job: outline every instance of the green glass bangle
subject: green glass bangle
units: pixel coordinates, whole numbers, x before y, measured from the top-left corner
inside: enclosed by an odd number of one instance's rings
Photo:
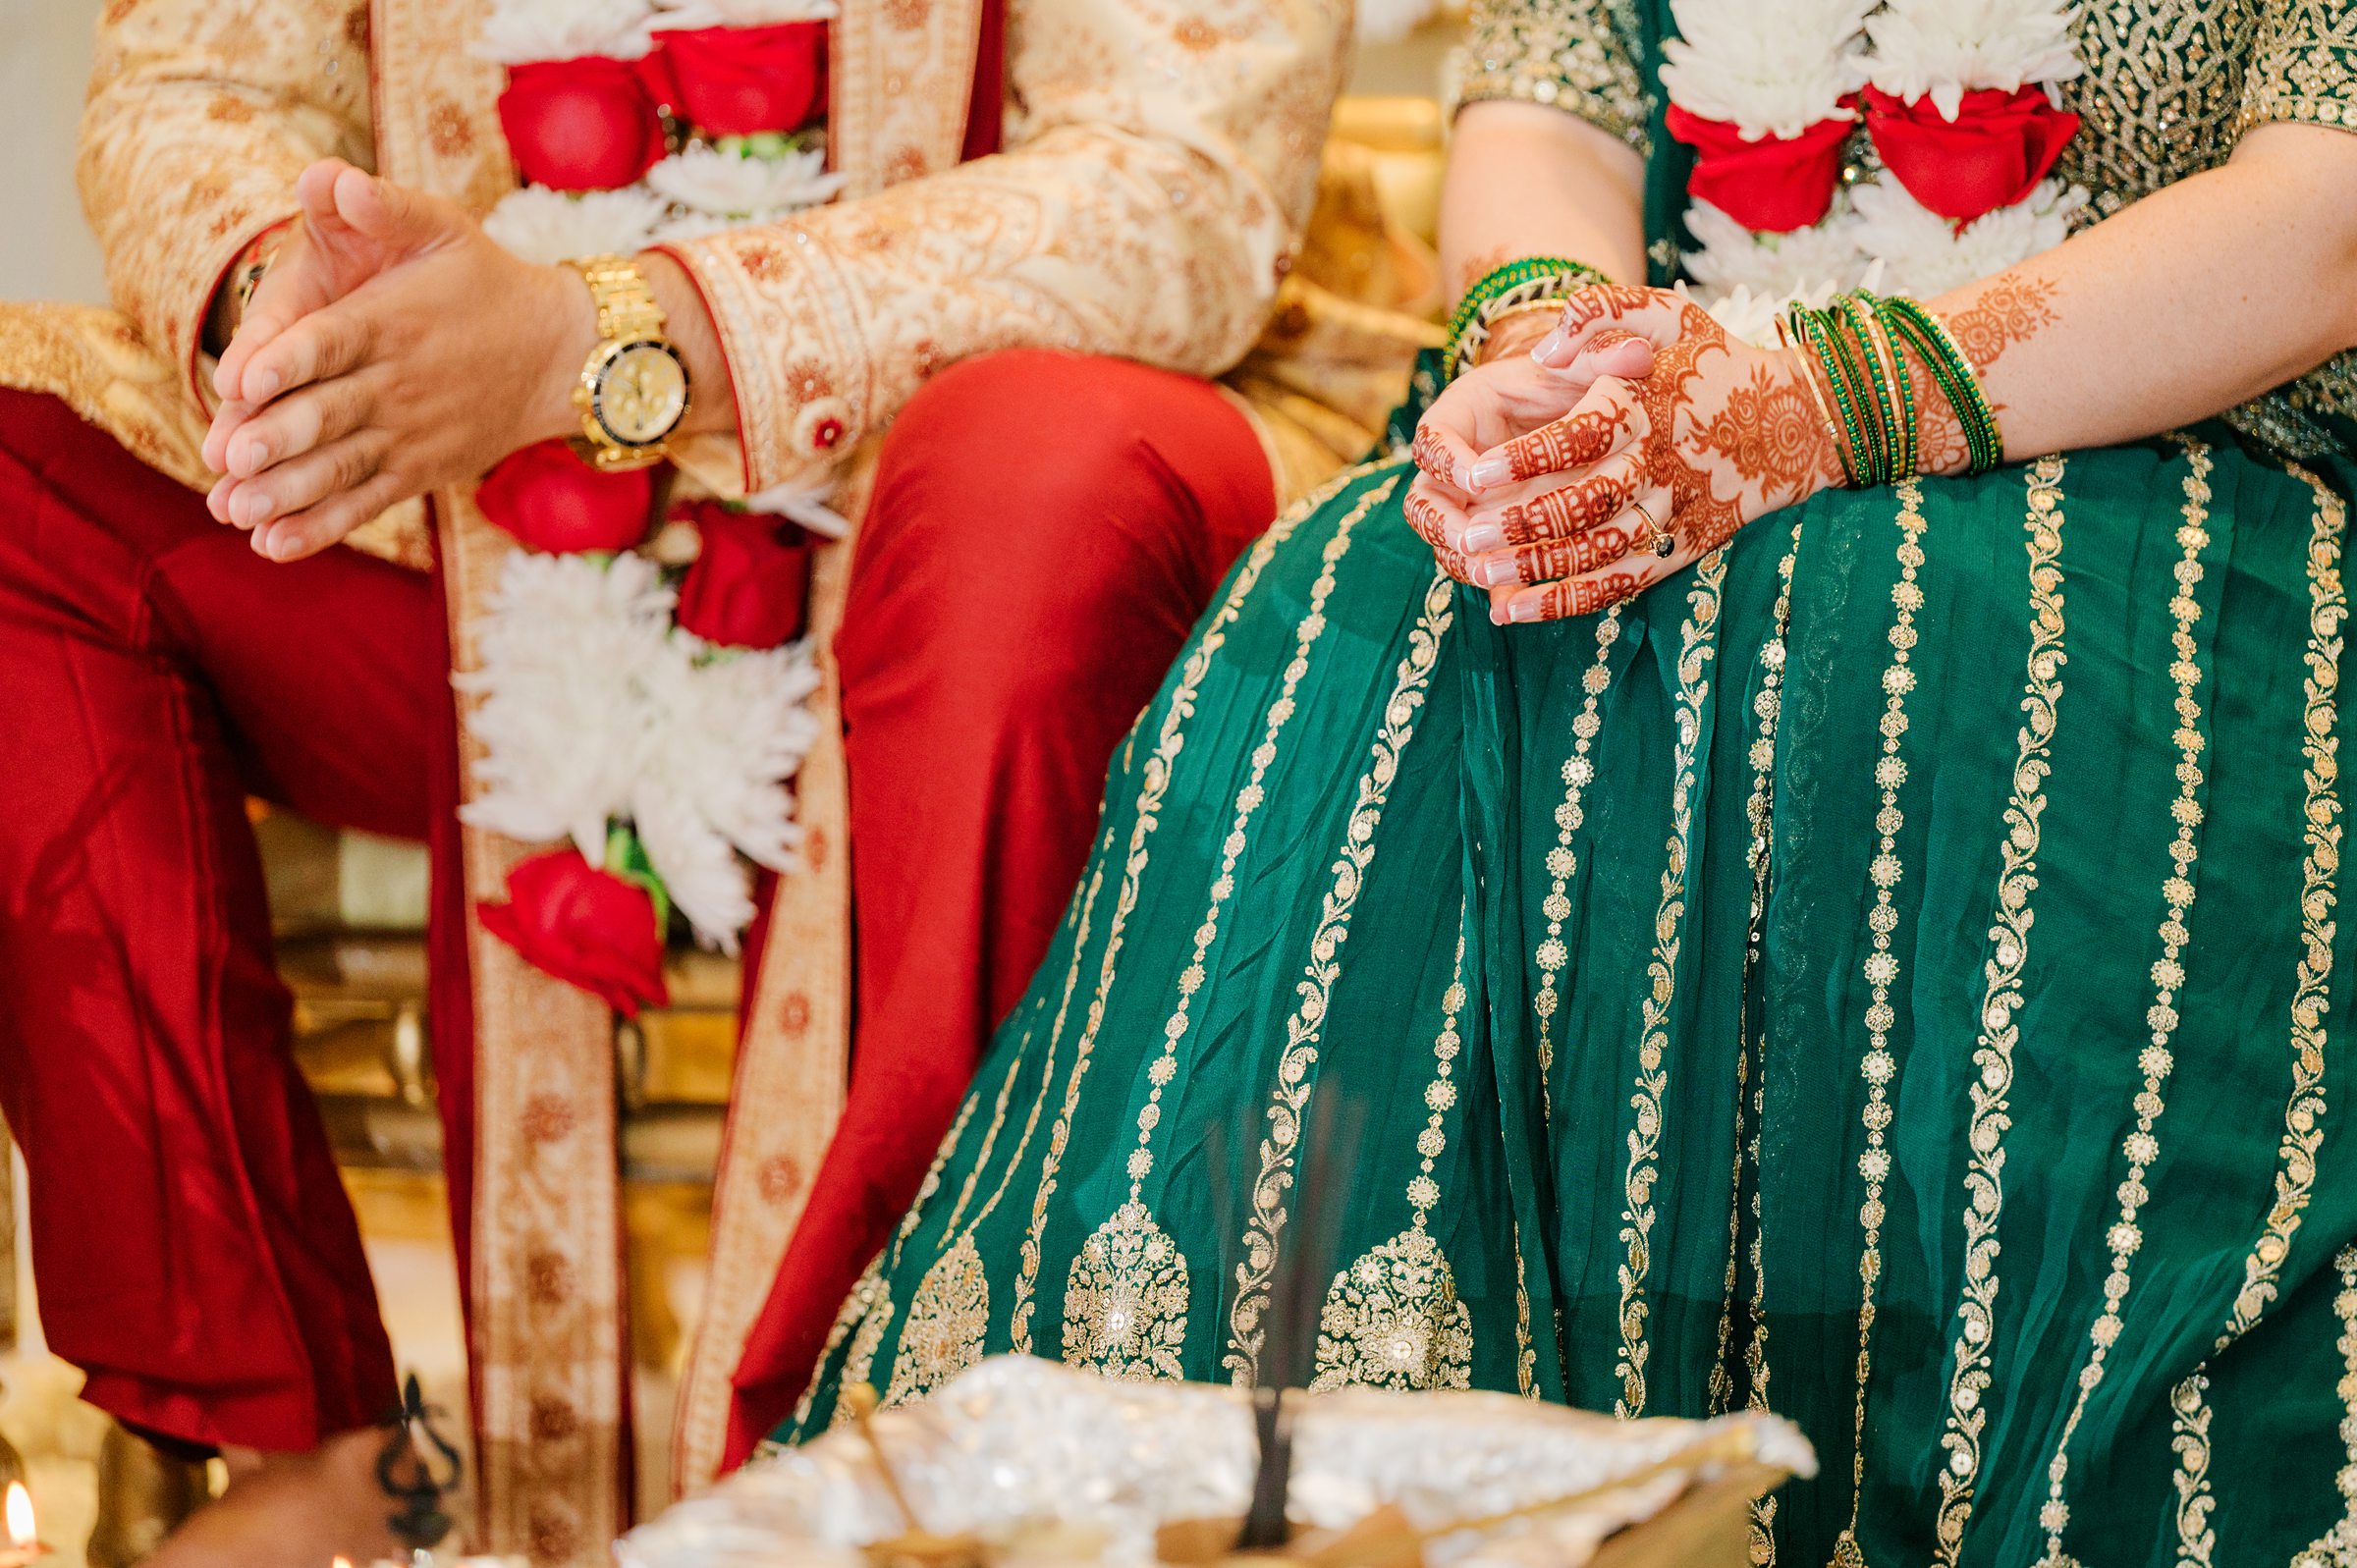
[[[1863,290],[1841,297],[1840,308],[1857,341],[1872,382],[1885,434],[1885,448],[1890,460],[1889,478],[1894,481],[1912,476],[1916,469],[1916,421],[1910,385],[1879,326]]]
[[[1825,326],[1817,311],[1796,305],[1790,315],[1794,334],[1821,365],[1836,405],[1846,443],[1842,460],[1851,486],[1866,484],[1870,458],[1849,393],[1828,342]]]
[[[1452,313],[1443,362],[1444,379],[1453,379],[1466,360],[1475,357],[1487,339],[1489,321],[1510,308],[1540,300],[1564,297],[1581,287],[1611,282],[1600,270],[1562,257],[1540,256],[1521,259],[1493,270],[1468,288]]]
[[[1879,485],[1886,481],[1882,455],[1873,430],[1866,417],[1865,389],[1837,329],[1833,310],[1810,310],[1808,319],[1852,442],[1855,468],[1860,485]]]
[[[1854,351],[1847,334],[1849,325],[1838,302],[1828,309],[1828,328],[1848,377],[1868,431],[1873,463],[1869,482],[1876,485],[1889,484],[1892,476],[1892,455],[1888,426],[1883,415],[1888,397],[1880,385],[1879,367],[1874,367],[1870,351]]]
[[[1972,473],[1983,473],[2002,464],[2003,439],[1973,364],[1945,324],[1910,298],[1896,297],[1883,302],[1882,310],[1923,356],[1963,428]]]
[[[1920,313],[1909,300],[1887,300],[1882,309],[1891,328],[1923,358],[1934,381],[1957,417],[1965,438],[1971,471],[1980,472],[1991,466],[1988,434],[1973,411],[1974,390],[1968,380],[1961,380],[1946,348],[1926,330]]]

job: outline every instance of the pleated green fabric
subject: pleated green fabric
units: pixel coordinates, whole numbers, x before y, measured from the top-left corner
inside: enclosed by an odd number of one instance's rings
[[[1238,564],[1111,771],[1101,838],[1046,963],[996,1040],[915,1206],[852,1296],[786,1443],[827,1429],[848,1381],[913,1399],[991,1353],[1024,1351],[1126,1377],[1501,1388],[1632,1416],[1773,1408],[1804,1428],[1824,1466],[1758,1511],[1753,1560],[1815,1565],[2357,1564],[2357,980],[2339,920],[2349,448],[2298,465],[2260,455],[2220,424],[2152,442],[1812,502],[1750,525],[1727,549],[1607,616],[1546,626],[1492,627],[1484,600],[1447,583],[1400,514],[1411,470],[1397,455],[1353,471],[1286,515]],[[1324,1285],[1311,1361],[1265,1365],[1281,1264],[1314,1261]],[[1674,248],[1685,154],[1658,134],[1648,191],[1655,239]],[[1323,1184],[1336,1235],[1303,1235],[1305,1184]],[[1314,1152],[1322,1104],[1348,1140]]]
[[[1399,514],[1407,466],[1378,461],[1289,514],[1246,556],[1115,764],[1101,842],[1035,986],[1002,1031],[916,1207],[857,1292],[789,1440],[825,1428],[847,1379],[913,1398],[989,1353],[1023,1350],[1125,1376],[1254,1381],[1297,1179],[1345,1188],[1311,1373],[1318,1383],[1499,1387],[1636,1416],[1769,1406],[1802,1424],[1825,1467],[1762,1513],[1760,1551],[1796,1562],[2279,1562],[2357,1551],[2357,1151],[2334,1103],[2356,1091],[2347,945],[2337,920],[2347,462],[2277,466],[2210,432],[1879,492],[1831,494],[1748,528],[1724,552],[1607,617],[1505,629],[1440,576]],[[1306,1172],[1303,1128],[1320,1095],[1359,1107],[1356,1138]]]

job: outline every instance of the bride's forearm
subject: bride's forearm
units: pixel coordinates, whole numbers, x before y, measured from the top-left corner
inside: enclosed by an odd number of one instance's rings
[[[2133,440],[2217,414],[2357,345],[2357,135],[2301,125],[2270,125],[2252,131],[2228,164],[2173,185],[2042,256],[1928,302],[1951,329],[1980,371],[2011,459]],[[1961,435],[1935,395],[1927,403],[1924,467],[1933,472],[1963,467]]]
[[[1497,266],[1530,255],[1560,256],[1595,267],[1617,282],[1643,282],[1642,163],[1634,150],[1606,133],[1563,111],[1524,102],[1500,100],[1469,104],[1455,122],[1442,203],[1441,236],[1444,274],[1452,298]]]

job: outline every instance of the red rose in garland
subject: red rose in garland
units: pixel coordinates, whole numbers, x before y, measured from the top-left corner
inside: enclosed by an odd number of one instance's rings
[[[675,622],[685,630],[718,645],[762,650],[776,647],[799,634],[804,624],[812,546],[802,528],[767,515],[733,512],[716,502],[705,501],[675,509],[674,516],[694,521],[700,533],[700,549],[681,583]]]
[[[616,552],[635,548],[647,534],[652,502],[652,470],[603,474],[581,460],[563,442],[543,442],[521,450],[496,466],[478,489],[476,502],[488,518],[527,548],[548,553]]]
[[[804,21],[760,27],[718,27],[659,33],[655,67],[671,107],[709,135],[741,135],[797,131],[823,115],[827,58],[827,23]]]
[[[1666,126],[1672,137],[1697,149],[1688,187],[1690,194],[1723,210],[1744,228],[1760,232],[1787,232],[1812,226],[1826,216],[1838,181],[1842,149],[1855,122],[1832,118],[1808,127],[1796,137],[1747,139],[1732,123],[1706,119],[1674,103],[1667,111]]]
[[[500,119],[516,167],[526,182],[565,191],[616,189],[636,183],[666,152],[665,132],[644,64],[599,57],[519,64],[509,69],[509,85],[497,101]]]
[[[558,979],[595,995],[619,1012],[633,1017],[644,1007],[669,1004],[662,969],[664,947],[654,900],[646,888],[589,864],[576,848],[568,846],[520,862],[508,875],[509,903],[476,906],[484,928],[536,967]]]
[[[1890,171],[1927,210],[1962,223],[2024,199],[2052,168],[2079,124],[2079,115],[2055,108],[2043,87],[2026,85],[2014,91],[1992,88],[1964,92],[1954,121],[1944,117],[1928,95],[1910,103],[1870,86],[1864,93],[1868,131]]]

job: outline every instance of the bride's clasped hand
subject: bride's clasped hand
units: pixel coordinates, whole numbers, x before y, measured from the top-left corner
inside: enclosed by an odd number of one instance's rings
[[[1735,339],[1681,292],[1599,285],[1575,295],[1553,329],[1526,353],[1502,345],[1441,394],[1420,423],[1414,453],[1419,471],[1406,503],[1407,516],[1453,578],[1491,591],[1493,621],[1503,624],[1588,615],[1628,599],[1724,544],[1738,527],[1843,482],[1839,453],[1800,350],[1762,350]]]

